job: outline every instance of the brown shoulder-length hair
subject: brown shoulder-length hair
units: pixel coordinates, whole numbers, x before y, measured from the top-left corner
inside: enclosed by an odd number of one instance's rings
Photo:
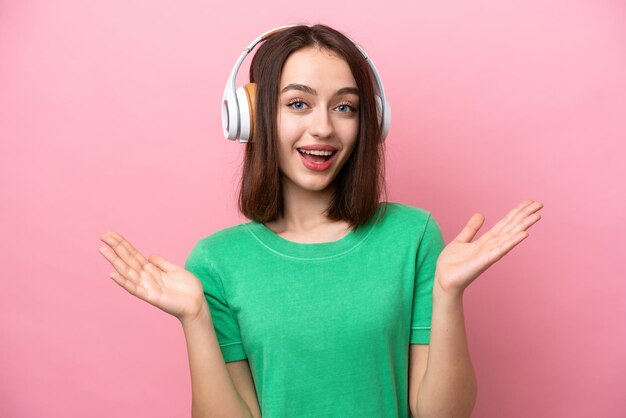
[[[262,43],[252,60],[249,75],[251,83],[256,83],[255,118],[252,137],[246,145],[239,195],[239,209],[247,218],[263,223],[273,221],[283,216],[284,210],[278,158],[277,135],[277,111],[281,72],[286,59],[294,52],[303,48],[313,46],[333,52],[347,62],[360,92],[359,109],[359,129],[354,149],[335,178],[336,190],[325,213],[328,219],[347,221],[353,229],[367,223],[377,212],[381,195],[387,196],[384,167],[384,143],[380,140],[382,131],[377,114],[375,98],[375,79],[363,55],[349,38],[333,28],[320,24],[312,26],[303,25],[291,27],[272,35]]]

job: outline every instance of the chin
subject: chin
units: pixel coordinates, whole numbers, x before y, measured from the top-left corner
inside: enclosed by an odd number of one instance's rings
[[[320,192],[325,190],[329,187],[332,186],[336,176],[336,173],[327,173],[323,174],[317,173],[302,173],[295,170],[291,176],[282,173],[282,180],[291,184],[291,186],[304,190],[314,192]]]
[[[303,181],[298,182],[294,184],[299,188],[310,191],[322,191],[326,189],[332,185],[332,179],[323,178],[323,179],[318,178],[311,181],[306,181],[306,179],[302,179]]]
[[[317,191],[317,192],[326,190],[329,187],[330,183],[326,183],[320,184],[300,185],[301,188],[310,191]]]

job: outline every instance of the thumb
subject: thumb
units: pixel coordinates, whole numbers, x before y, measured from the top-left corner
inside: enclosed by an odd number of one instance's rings
[[[170,262],[161,256],[156,254],[154,254],[149,257],[149,261],[158,267],[162,270],[166,272],[169,272],[174,270],[178,268],[178,266]]]
[[[478,230],[480,229],[484,222],[485,218],[481,213],[475,213],[470,219],[466,225],[454,240],[466,243],[470,242],[475,236]]]

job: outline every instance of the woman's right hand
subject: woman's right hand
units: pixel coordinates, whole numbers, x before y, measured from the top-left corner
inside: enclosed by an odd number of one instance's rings
[[[116,271],[109,275],[113,280],[131,294],[178,318],[181,322],[199,317],[206,305],[202,284],[195,275],[181,267],[171,263],[158,255],[152,255],[147,259],[123,237],[117,233],[110,231],[99,238],[109,246],[99,248],[100,252],[112,264]]]

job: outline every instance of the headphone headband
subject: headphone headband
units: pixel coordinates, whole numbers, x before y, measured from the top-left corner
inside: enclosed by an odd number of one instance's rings
[[[254,125],[254,105],[255,97],[251,95],[255,92],[250,83],[243,87],[236,88],[235,83],[238,70],[248,54],[252,51],[257,44],[266,40],[273,35],[288,28],[301,25],[286,25],[269,30],[252,41],[239,57],[230,74],[225,86],[222,102],[222,125],[225,138],[231,140],[238,140],[243,143],[247,143],[252,136],[252,132]],[[391,114],[390,106],[386,99],[383,85],[375,65],[360,45],[349,38],[361,53],[368,64],[375,78],[377,90],[376,100],[379,120],[382,125],[382,134],[381,141],[385,140],[390,126]]]

